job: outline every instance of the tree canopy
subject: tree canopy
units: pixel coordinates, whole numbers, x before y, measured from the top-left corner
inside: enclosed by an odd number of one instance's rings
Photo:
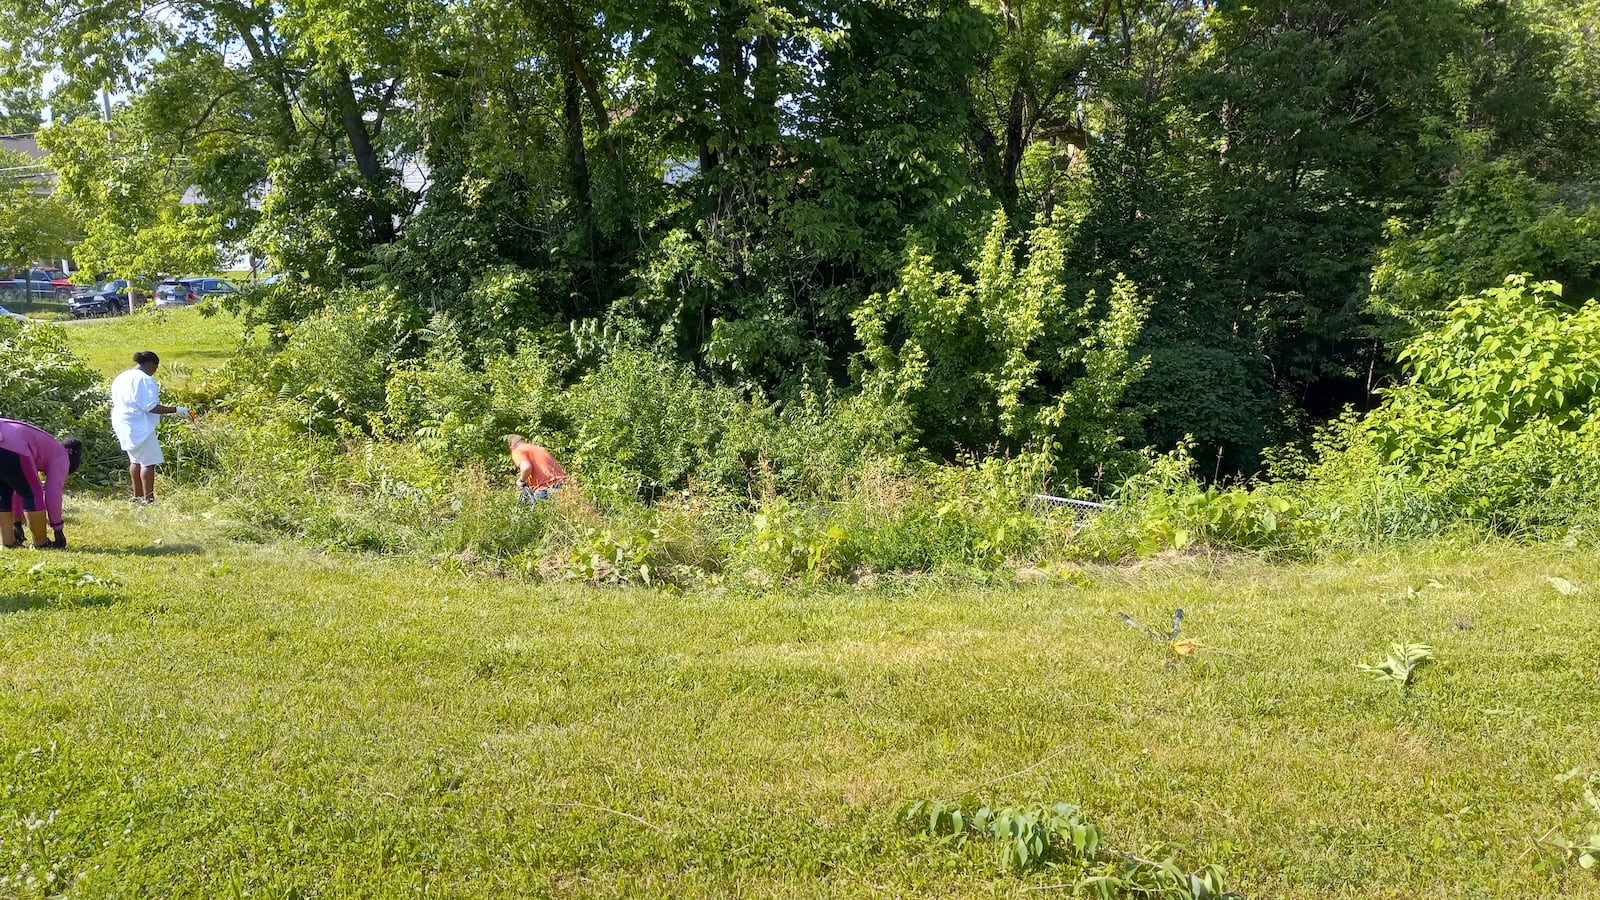
[[[1067,432],[1088,449],[1087,431],[1115,419],[1128,445],[1173,445],[1187,435],[1248,473],[1262,448],[1348,403],[1367,403],[1419,321],[1523,268],[1579,286],[1600,279],[1595,223],[1600,152],[1600,12],[1579,0],[1270,0],[1253,4],[1184,0],[526,0],[503,4],[397,0],[193,0],[149,11],[142,0],[0,0],[0,99],[42,95],[58,113],[40,133],[85,236],[74,252],[91,267],[138,274],[217,267],[220,251],[246,249],[319,288],[387,287],[408,302],[418,323],[438,319],[490,343],[604,325],[750,395],[781,400],[824,383],[867,389],[910,377],[883,354],[922,340],[938,359],[902,397],[928,447],[1018,446]],[[1067,390],[1115,347],[1118,408],[1073,416]],[[1048,300],[986,299],[996,279],[1047,278]],[[97,122],[91,100],[104,90],[119,98],[111,122]],[[0,254],[27,255],[25,245],[0,236]],[[307,314],[305,297],[269,315]],[[1135,305],[1142,327],[1121,328]],[[22,198],[4,195],[4,221]]]

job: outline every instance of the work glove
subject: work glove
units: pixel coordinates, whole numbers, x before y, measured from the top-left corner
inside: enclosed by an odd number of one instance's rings
[[[176,412],[180,417],[192,420],[196,417],[188,407],[178,406]]]

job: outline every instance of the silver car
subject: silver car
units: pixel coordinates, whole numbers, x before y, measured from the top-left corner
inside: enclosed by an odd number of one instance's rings
[[[168,279],[157,284],[153,292],[155,306],[162,307],[184,306],[196,302],[200,299],[198,294],[193,288],[189,279]]]
[[[237,288],[225,279],[212,277],[194,277],[196,278],[169,279],[158,284],[154,292],[154,301],[156,306],[161,307],[183,306],[193,304],[213,295],[237,293]]]

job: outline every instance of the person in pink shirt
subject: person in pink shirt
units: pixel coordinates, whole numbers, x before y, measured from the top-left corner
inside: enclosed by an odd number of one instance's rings
[[[66,548],[62,506],[64,487],[67,476],[76,470],[81,460],[82,444],[74,438],[58,441],[42,429],[22,421],[0,418],[0,540],[8,547],[19,546],[23,538],[23,520],[27,522],[35,548]],[[53,540],[46,540],[46,523],[54,533]]]

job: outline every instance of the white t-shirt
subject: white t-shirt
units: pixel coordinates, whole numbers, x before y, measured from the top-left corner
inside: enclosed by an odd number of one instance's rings
[[[113,381],[110,390],[112,427],[124,451],[132,450],[155,432],[161,417],[151,411],[159,402],[159,386],[154,378],[136,367],[120,373]]]

